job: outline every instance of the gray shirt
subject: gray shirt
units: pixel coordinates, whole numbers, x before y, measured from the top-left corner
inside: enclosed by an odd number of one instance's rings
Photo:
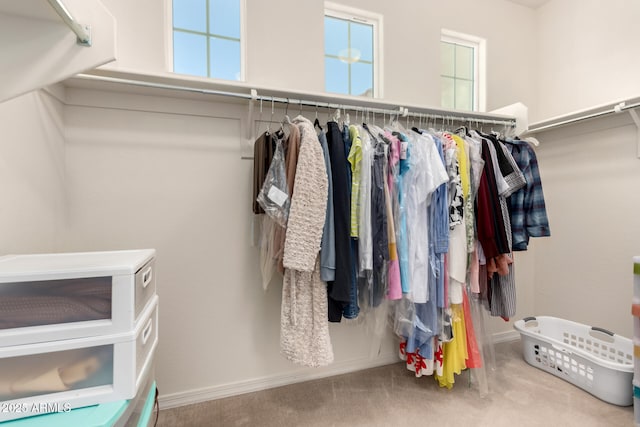
[[[324,132],[320,132],[318,137],[323,151],[328,180],[328,190],[327,209],[323,231],[320,254],[320,277],[322,281],[326,282],[335,280],[336,264],[335,239],[333,196],[333,188],[330,159],[326,135]]]

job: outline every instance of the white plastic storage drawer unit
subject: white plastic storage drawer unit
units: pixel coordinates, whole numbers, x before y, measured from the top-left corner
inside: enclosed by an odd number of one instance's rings
[[[101,252],[19,255],[0,256],[0,347],[128,332],[132,330],[141,312],[156,292],[154,268],[155,249]]]
[[[150,418],[150,412],[145,419],[145,409],[149,404],[153,410],[156,389],[154,368],[152,367],[145,376],[144,384],[133,399],[106,403],[65,411],[34,416],[2,422],[0,423],[0,427],[146,427]]]
[[[0,413],[0,421],[51,412],[62,411],[85,406],[120,400],[132,399],[143,384],[152,365],[158,338],[158,298],[156,295],[143,312],[133,331],[128,333],[67,340],[0,348],[0,403],[3,409]]]

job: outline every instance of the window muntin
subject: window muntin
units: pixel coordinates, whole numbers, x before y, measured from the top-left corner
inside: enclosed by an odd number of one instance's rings
[[[325,28],[325,91],[335,93],[369,97],[380,96],[380,91],[376,84],[380,78],[380,55],[378,47],[378,40],[381,23],[381,17],[367,12],[345,7],[331,3],[325,3],[326,7],[324,20]]]
[[[485,41],[477,37],[444,30],[441,40],[441,107],[449,109],[476,111],[484,110],[482,95],[484,85],[481,80],[483,67]]]
[[[243,76],[242,67],[242,37],[241,4],[242,0],[173,0],[173,71],[177,73],[230,80],[242,80]]]

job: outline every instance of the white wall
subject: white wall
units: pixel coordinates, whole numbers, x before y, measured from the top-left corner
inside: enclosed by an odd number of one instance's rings
[[[279,353],[279,332],[281,280],[274,280],[266,293],[262,289],[257,248],[251,246],[251,189],[252,161],[241,159],[240,117],[245,113],[244,105],[223,105],[197,101],[116,94],[72,89],[67,93],[69,105],[66,111],[66,165],[69,200],[69,220],[65,231],[65,250],[96,250],[152,247],[157,249],[158,291],[160,298],[160,339],[157,376],[163,399],[183,399],[197,391],[199,398],[218,397],[252,387],[262,387],[329,372],[299,368],[286,361]],[[335,369],[352,369],[395,361],[396,352],[388,336],[378,357],[377,342],[364,326],[343,324],[331,328],[336,357]]]
[[[633,97],[640,95],[640,80],[637,76],[637,71],[640,67],[640,57],[637,53],[637,42],[640,38],[640,28],[637,24],[640,17],[640,2],[633,0],[553,0],[538,9],[537,18],[538,23],[537,33],[538,39],[537,68],[539,95],[537,102],[539,108],[531,113],[531,121],[541,120],[602,104]]]
[[[440,106],[440,32],[442,28],[473,34],[488,40],[487,110],[493,109],[519,101],[527,105],[531,111],[536,109],[535,57],[537,50],[535,34],[535,15],[534,10],[503,0],[441,2],[436,0],[391,2],[383,0],[343,0],[338,3],[382,14],[384,22],[384,98],[407,105]],[[291,0],[246,0],[247,20],[247,81],[253,85],[290,90],[324,92],[324,27],[323,20],[324,2],[319,0],[302,2]],[[116,18],[118,29],[117,60],[101,68],[112,70],[132,70],[160,75],[169,70],[166,55],[170,41],[165,35],[165,30],[170,31],[171,23],[165,2],[150,0],[131,2],[120,0],[102,0]]]
[[[117,181],[96,173],[96,168],[87,166],[99,159],[122,158],[127,151],[120,143],[104,144],[114,134],[110,131],[103,135],[104,141],[97,145],[94,135],[87,140],[70,135],[68,157],[72,223],[70,247],[74,249],[90,246],[147,244],[158,248],[165,273],[160,292],[163,297],[161,316],[163,344],[160,349],[160,379],[164,393],[178,393],[200,388],[219,389],[221,384],[246,381],[262,376],[285,375],[299,371],[277,355],[279,298],[276,290],[271,290],[266,301],[259,291],[255,254],[247,245],[250,164],[239,160],[239,152],[220,151],[220,147],[229,147],[230,142],[212,130],[231,126],[228,122],[197,119],[200,124],[160,151],[156,144],[139,144],[137,158],[147,154],[161,163],[187,155],[182,145],[191,138],[201,139],[207,127],[211,126],[210,147],[199,154],[208,158],[211,164],[224,163],[245,186],[233,190],[217,188],[213,183],[215,171],[202,171],[200,179],[190,174],[196,170],[187,159],[170,166],[179,180],[158,190],[170,208],[160,214],[148,212],[156,218],[150,222],[144,214],[119,214],[111,226],[106,222],[113,208],[105,206],[135,199],[128,189],[138,189],[153,176],[164,182],[166,171],[160,165],[144,178],[138,173],[124,173]],[[535,72],[535,13],[530,9],[501,0],[493,0],[481,3],[469,0],[446,3],[431,1],[400,4],[383,1],[350,0],[341,3],[384,15],[384,97],[399,103],[438,106],[440,101],[439,68],[439,44],[441,27],[486,38],[488,42],[487,107],[491,109],[519,101],[536,110]],[[247,0],[247,81],[252,85],[306,92],[324,91],[323,38],[323,2],[264,1]],[[118,22],[117,61],[101,68],[163,75],[167,70],[165,30],[170,27],[166,6],[162,2],[142,1],[135,4],[118,0],[103,0]],[[361,348],[347,343],[364,339],[368,336],[350,326],[340,325],[332,328],[338,365],[356,360],[366,360],[370,350],[367,343]],[[520,298],[517,317],[533,313],[533,259],[531,254],[518,254],[516,271]],[[182,134],[181,128],[164,128],[177,121],[189,123],[196,118],[183,116],[167,121],[146,115],[133,115],[116,134],[131,143],[131,133],[145,139],[157,130],[141,127],[136,122],[160,122],[168,135]],[[239,335],[229,337],[227,329],[213,325],[202,313],[234,306],[226,301],[236,301],[249,316],[238,320]],[[226,271],[220,278],[234,290],[222,290],[211,286],[208,270],[198,266],[209,265],[224,248],[234,256],[239,271]],[[222,229],[211,211],[221,204],[211,195],[217,192],[227,198],[236,215]],[[231,230],[243,237],[230,247],[217,245],[209,236]],[[227,344],[241,345],[242,355],[212,356],[211,351]],[[265,348],[265,360],[259,362],[259,369],[241,367],[247,364],[254,348]],[[178,349],[198,346],[200,335],[213,335],[213,341],[203,346],[203,352],[186,354]],[[99,203],[90,194],[97,178],[104,185],[99,194],[109,194],[108,202]],[[511,331],[511,324],[495,319],[489,329],[500,334]],[[162,368],[171,362],[185,368],[181,375],[162,374]],[[173,211],[180,207],[200,206],[185,225],[185,215]],[[73,108],[69,120],[87,120],[87,113]],[[201,179],[212,185],[184,193],[184,187],[203,185]],[[194,329],[194,339],[176,326],[184,324]],[[184,289],[203,291],[197,299],[188,297]],[[194,269],[185,258],[184,253],[196,254]],[[229,139],[244,128],[235,121]],[[96,127],[121,120],[118,115]],[[181,306],[190,306],[190,312],[175,311]],[[217,270],[223,270],[231,263],[223,261]],[[188,243],[193,235],[201,237],[192,244]],[[121,230],[122,223],[128,225],[127,233]],[[205,110],[217,107],[202,103]],[[261,322],[259,329],[254,330],[255,322]],[[96,221],[104,227],[92,227]]]
[[[64,159],[40,152],[53,165],[63,165],[67,214],[60,228],[59,250],[98,250],[153,247],[158,250],[158,291],[161,298],[158,379],[163,398],[173,404],[222,396],[235,392],[366,367],[397,359],[390,332],[380,342],[373,336],[369,325],[345,323],[330,326],[337,361],[327,370],[307,370],[292,365],[279,355],[280,282],[275,280],[267,294],[261,290],[256,249],[250,246],[250,197],[251,161],[241,160],[246,109],[244,105],[68,88],[68,106],[64,108],[66,140]],[[439,105],[439,34],[442,27],[488,38],[488,109],[521,100],[535,110],[534,53],[536,49],[534,11],[502,0],[485,1],[481,7],[471,0],[459,0],[453,4],[431,1],[393,4],[380,0],[369,2],[352,0],[347,4],[385,14],[385,97],[406,104]],[[248,78],[252,84],[303,91],[323,91],[322,40],[322,1],[308,2],[248,0]],[[165,72],[164,21],[165,7],[160,1],[103,0],[117,20],[117,62],[106,68],[156,74]],[[533,253],[516,255],[519,301],[517,318],[533,313]],[[511,325],[497,319],[490,327],[494,332],[510,332]],[[34,111],[21,111],[19,121],[33,120]],[[40,246],[26,244],[25,252],[39,250]],[[21,177],[21,172],[13,171],[11,177]],[[11,215],[20,216],[20,211],[11,209]]]
[[[0,104],[1,152],[0,184],[3,189],[1,253],[153,247],[158,249],[161,337],[158,359],[158,377],[163,396],[203,398],[326,373],[298,368],[283,360],[278,353],[279,284],[276,280],[266,294],[260,289],[255,248],[249,245],[250,162],[240,159],[245,106],[168,98],[70,89],[68,108],[41,91]],[[640,82],[635,79],[638,2],[618,0],[611,2],[552,0],[536,12],[501,0],[441,2],[396,2],[352,0],[347,4],[385,14],[385,98],[409,104],[437,105],[439,98],[437,44],[441,27],[488,38],[488,109],[518,101],[526,103],[534,120],[640,93]],[[631,256],[639,254],[640,226],[633,221],[640,203],[633,185],[640,179],[640,162],[635,156],[635,129],[624,115],[539,135],[542,145],[537,149],[553,237],[533,241],[529,252],[516,254],[518,309],[517,317],[546,314],[599,325],[631,337],[629,310],[631,291]],[[306,91],[322,91],[322,62],[320,58],[322,45],[322,19],[309,17],[322,12],[322,1],[308,2],[248,0],[248,79],[252,84]],[[109,68],[157,74],[165,71],[164,25],[165,7],[160,1],[103,0],[117,20],[118,61]],[[384,337],[380,353],[365,325],[341,324],[330,327],[337,356],[335,372],[383,362],[393,349],[389,336]],[[508,332],[510,325],[497,320],[491,325],[495,332]],[[275,60],[282,66],[268,67]]]
[[[535,242],[535,313],[541,315],[552,315],[607,328],[629,337],[633,336],[630,309],[632,290],[632,256],[640,254],[640,226],[634,220],[640,205],[636,184],[640,179],[640,161],[636,156],[636,129],[625,112],[619,116],[585,122],[539,134],[541,146],[537,149],[549,215],[552,237]],[[595,1],[553,0],[538,9],[538,113],[531,118],[535,121],[640,95],[640,83],[636,71],[640,66],[640,59],[637,54],[637,41],[640,37],[637,21],[640,16],[640,3],[632,0]]]
[[[43,91],[37,91],[0,103],[0,128],[2,132],[0,139],[0,191],[2,195],[2,204],[0,208],[0,254],[51,252],[56,250],[60,239],[59,231],[64,220],[66,197],[64,182],[64,141],[62,117],[62,105],[53,97]]]
[[[535,306],[537,314],[555,316],[610,329],[624,336],[632,337],[631,301],[633,292],[633,277],[632,256],[640,254],[640,224],[637,220],[637,214],[640,210],[640,198],[637,185],[640,180],[640,159],[636,158],[637,140],[636,128],[627,114],[568,127],[539,135],[542,144],[537,150],[541,170],[552,236],[535,242]]]

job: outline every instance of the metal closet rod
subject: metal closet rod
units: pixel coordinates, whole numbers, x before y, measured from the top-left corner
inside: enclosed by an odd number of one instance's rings
[[[382,114],[392,116],[437,119],[445,121],[452,121],[496,125],[511,127],[516,125],[515,119],[501,119],[487,118],[480,114],[464,115],[449,111],[435,112],[433,108],[428,112],[411,111],[407,108],[399,106],[395,109],[389,109],[356,105],[299,99],[294,98],[263,95],[259,95],[255,89],[250,89],[251,93],[234,92],[204,89],[192,87],[166,84],[112,77],[82,74],[76,76],[83,79],[116,83],[137,86],[196,93],[208,95],[223,96],[249,100],[318,108],[337,109],[365,113]]]
[[[529,128],[526,133],[528,134],[535,133],[552,129],[600,117],[618,113],[624,111],[640,108],[640,102],[628,105],[624,102],[617,104],[610,109],[593,113],[587,114],[572,118],[554,122],[540,126],[534,126]]]
[[[398,109],[385,109],[381,108],[342,104],[326,102],[320,102],[290,98],[266,96],[258,96],[253,98],[249,95],[249,99],[259,100],[270,102],[275,102],[283,104],[321,108],[361,112],[365,114],[379,114],[393,116],[432,119],[440,119],[444,121],[452,121],[488,124],[514,127],[516,123],[513,119],[500,120],[475,117],[469,117],[449,112],[435,113],[426,113],[410,111],[404,107],[398,107]]]
[[[61,0],[47,0],[48,2],[64,22],[76,35],[78,44],[84,46],[91,46],[91,26],[79,24],[73,17],[69,11],[62,2]]]

